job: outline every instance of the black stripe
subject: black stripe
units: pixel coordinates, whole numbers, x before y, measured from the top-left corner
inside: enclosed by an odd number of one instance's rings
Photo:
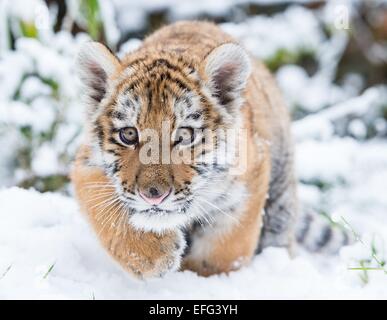
[[[331,238],[333,233],[332,231],[332,227],[329,225],[324,227],[319,238],[316,243],[317,247],[320,248],[324,247],[329,241]]]
[[[119,143],[114,137],[110,137],[108,140],[109,142],[118,146],[122,149],[125,147]]]
[[[200,112],[196,112],[189,114],[186,118],[186,120],[189,119],[197,120],[198,119],[202,116],[202,113]]]
[[[192,90],[187,83],[186,83],[180,79],[174,77],[167,71],[164,73],[163,73],[165,76],[165,81],[167,81],[167,79],[170,83],[167,82],[165,85],[169,90],[172,94],[173,92],[173,90],[171,88],[171,83],[173,83],[179,87],[181,91],[192,91]],[[157,76],[158,74],[157,72],[154,76]],[[154,75],[150,75],[152,76]]]
[[[110,117],[120,120],[125,120],[127,118],[125,114],[119,111],[110,111],[106,114]]]
[[[126,108],[131,108],[134,112],[135,108],[135,105],[132,104],[130,100],[126,97],[125,102],[124,100],[123,106]],[[138,97],[137,95],[133,95],[131,92],[131,90],[125,90],[124,93],[124,95],[128,95],[133,96],[133,97],[137,104],[138,104]]]
[[[190,165],[190,166],[193,170],[197,172],[198,175],[204,175],[202,174],[206,172],[206,171],[199,168],[193,165]]]
[[[149,87],[147,94],[148,94],[148,111],[149,113],[152,107],[152,102],[153,94],[152,96],[152,91]]]
[[[100,146],[102,146],[103,141],[105,136],[104,133],[103,128],[99,120],[98,119],[95,123],[94,131],[96,134],[99,141],[98,141]]]
[[[303,223],[303,227],[300,232],[296,235],[297,237],[297,241],[301,243],[304,241],[309,230],[311,223],[313,219],[311,215],[310,216],[309,214],[305,216],[305,219]]]
[[[173,83],[177,84],[179,88],[183,91],[191,91],[185,83],[179,79],[175,78],[171,78],[173,77],[170,78]]]
[[[146,60],[146,56],[145,59],[143,56],[142,58],[138,58],[130,62],[129,64],[125,65],[125,68],[131,67],[132,68],[141,63],[145,61]]]
[[[113,164],[108,167],[111,169],[111,173],[114,175],[115,174],[119,171],[120,171],[122,167],[119,163],[119,160],[116,160]]]
[[[174,77],[167,71],[162,74],[162,80],[167,80],[173,83],[179,87],[181,91],[192,91],[192,90],[189,85],[180,79]],[[124,93],[129,92],[144,81],[143,78],[135,78],[132,82],[128,84],[124,91]],[[170,93],[174,95],[174,93],[170,86],[170,84],[166,84],[166,85],[165,89],[169,91]],[[152,79],[159,75],[159,73],[152,74],[152,73],[148,76]],[[144,86],[146,87],[150,85],[149,82]],[[191,106],[191,103],[188,103],[189,107]]]
[[[140,78],[135,78],[126,88],[124,92],[127,93],[131,91],[138,85],[142,82],[142,79]]]
[[[107,149],[106,152],[112,154],[116,156],[117,156],[121,155],[115,150],[111,149]]]
[[[167,60],[163,58],[161,58],[154,61],[153,62],[153,63],[145,67],[148,72],[150,71],[156,67],[163,66],[167,67],[167,68],[175,71],[180,73],[180,74],[184,75],[183,71],[177,66],[172,64]]]

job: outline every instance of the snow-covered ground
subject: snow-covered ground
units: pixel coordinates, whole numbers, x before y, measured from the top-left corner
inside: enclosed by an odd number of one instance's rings
[[[13,188],[0,190],[0,298],[67,299],[196,299],[224,298],[237,299],[310,299],[314,298],[331,299],[351,298],[356,299],[387,299],[387,270],[351,270],[360,267],[380,267],[377,261],[383,262],[385,258],[384,248],[387,238],[387,198],[385,194],[387,177],[387,141],[376,140],[371,143],[362,143],[350,138],[332,140],[328,142],[305,139],[297,143],[297,156],[298,172],[301,180],[308,181],[313,178],[331,182],[333,186],[323,192],[314,185],[300,184],[300,199],[305,207],[327,210],[336,222],[340,222],[361,236],[354,244],[342,249],[339,256],[325,256],[308,253],[301,249],[295,259],[290,259],[285,250],[270,248],[255,258],[250,266],[229,275],[221,275],[203,278],[191,272],[177,272],[158,279],[142,281],[131,278],[107,255],[90,229],[73,198],[51,193],[42,194],[35,191]],[[300,122],[295,124],[295,129],[302,127]]]
[[[296,258],[290,259],[283,249],[269,248],[255,258],[250,266],[229,275],[221,275],[203,278],[191,272],[178,272],[166,275],[163,279],[136,280],[127,275],[105,252],[81,215],[75,202],[72,198],[54,194],[43,194],[33,191],[12,188],[0,191],[0,299],[174,299],[310,299],[314,298],[331,299],[351,298],[356,299],[387,299],[387,275],[380,271],[368,271],[369,279],[367,285],[360,278],[361,271],[349,270],[349,267],[358,267],[360,258],[369,258],[371,249],[365,240],[342,250],[340,257],[327,257],[311,254],[301,251]],[[374,233],[379,238],[387,233],[387,221],[385,213],[387,202],[381,189],[368,200],[369,189],[378,190],[387,177],[386,158],[383,164],[374,154],[382,148],[386,148],[386,144],[376,144],[368,148],[360,148],[361,154],[371,150],[371,154],[361,159],[371,166],[363,167],[364,163],[356,165],[352,168],[362,171],[352,189],[337,193],[337,214],[342,215],[354,226],[364,231],[369,236]],[[301,197],[310,197],[310,191],[301,189]]]
[[[300,248],[295,259],[290,259],[284,250],[269,248],[254,259],[251,265],[231,274],[202,278],[191,272],[175,272],[162,278],[143,281],[132,279],[106,254],[80,212],[66,179],[70,162],[78,145],[82,124],[82,108],[79,98],[79,83],[74,70],[75,55],[80,44],[91,37],[85,33],[71,34],[67,22],[76,21],[84,28],[87,24],[77,11],[79,0],[70,0],[70,14],[59,33],[52,30],[55,21],[44,19],[56,11],[54,7],[49,13],[42,0],[14,1],[0,1],[0,145],[2,152],[0,159],[0,299],[24,298],[29,299],[188,299],[201,298],[262,299],[279,298],[302,299],[320,298],[387,299],[387,195],[387,88],[385,84],[365,85],[365,77],[350,70],[338,81],[338,66],[350,41],[351,32],[335,28],[337,5],[358,2],[354,0],[329,1],[318,11],[295,5],[273,15],[255,14],[238,18],[244,3],[269,4],[285,2],[281,0],[243,0],[205,1],[150,0],[146,1],[100,0],[106,42],[115,47],[121,32],[146,31],[149,14],[166,11],[168,22],[203,15],[226,18],[221,27],[238,39],[256,57],[262,59],[274,70],[275,76],[294,117],[293,132],[296,144],[296,163],[299,182],[299,197],[303,209],[327,216],[333,224],[346,228],[357,237],[355,243],[342,249],[338,256],[325,256],[309,253]],[[118,48],[121,55],[139,45],[140,39],[131,38]],[[51,194],[12,186],[32,187],[41,191],[54,190]],[[303,64],[301,57],[313,60],[312,67]],[[14,47],[9,45],[9,32],[15,40]],[[299,0],[294,3],[313,2],[308,0]],[[117,11],[115,20],[112,3]],[[228,19],[230,11],[234,19]]]

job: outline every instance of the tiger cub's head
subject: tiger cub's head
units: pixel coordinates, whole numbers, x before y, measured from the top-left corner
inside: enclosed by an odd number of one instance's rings
[[[140,49],[128,55],[121,61],[100,43],[91,42],[84,45],[79,53],[78,66],[80,77],[84,85],[87,108],[87,143],[93,152],[89,164],[100,166],[110,179],[118,198],[125,204],[132,224],[137,228],[159,232],[165,229],[184,225],[196,219],[207,220],[205,207],[215,199],[224,196],[231,162],[226,160],[224,155],[228,145],[227,130],[238,127],[244,90],[250,73],[250,59],[240,46],[230,43],[224,44],[214,49],[203,62],[182,56],[177,52],[152,51]]]

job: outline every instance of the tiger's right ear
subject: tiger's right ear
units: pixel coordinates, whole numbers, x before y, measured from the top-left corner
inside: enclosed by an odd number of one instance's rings
[[[88,42],[83,44],[79,52],[77,62],[78,75],[85,86],[87,98],[88,98],[90,103],[97,106],[105,96],[107,89],[107,81],[119,67],[120,65],[119,59],[106,47],[102,44],[97,42]]]

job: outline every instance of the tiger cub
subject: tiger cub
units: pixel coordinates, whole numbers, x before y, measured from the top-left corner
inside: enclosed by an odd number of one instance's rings
[[[84,86],[87,109],[86,134],[72,170],[72,179],[80,206],[107,251],[124,269],[141,278],[163,275],[169,271],[189,269],[205,276],[235,270],[249,263],[255,253],[267,246],[278,246],[292,249],[295,236],[294,229],[297,203],[295,178],[293,171],[293,151],[289,128],[289,115],[271,75],[261,63],[255,60],[232,38],[215,25],[207,22],[179,22],[162,28],[145,39],[140,48],[128,54],[121,60],[100,43],[87,42],[80,51],[78,62],[79,74]],[[235,139],[231,139],[228,133],[234,133]]]

